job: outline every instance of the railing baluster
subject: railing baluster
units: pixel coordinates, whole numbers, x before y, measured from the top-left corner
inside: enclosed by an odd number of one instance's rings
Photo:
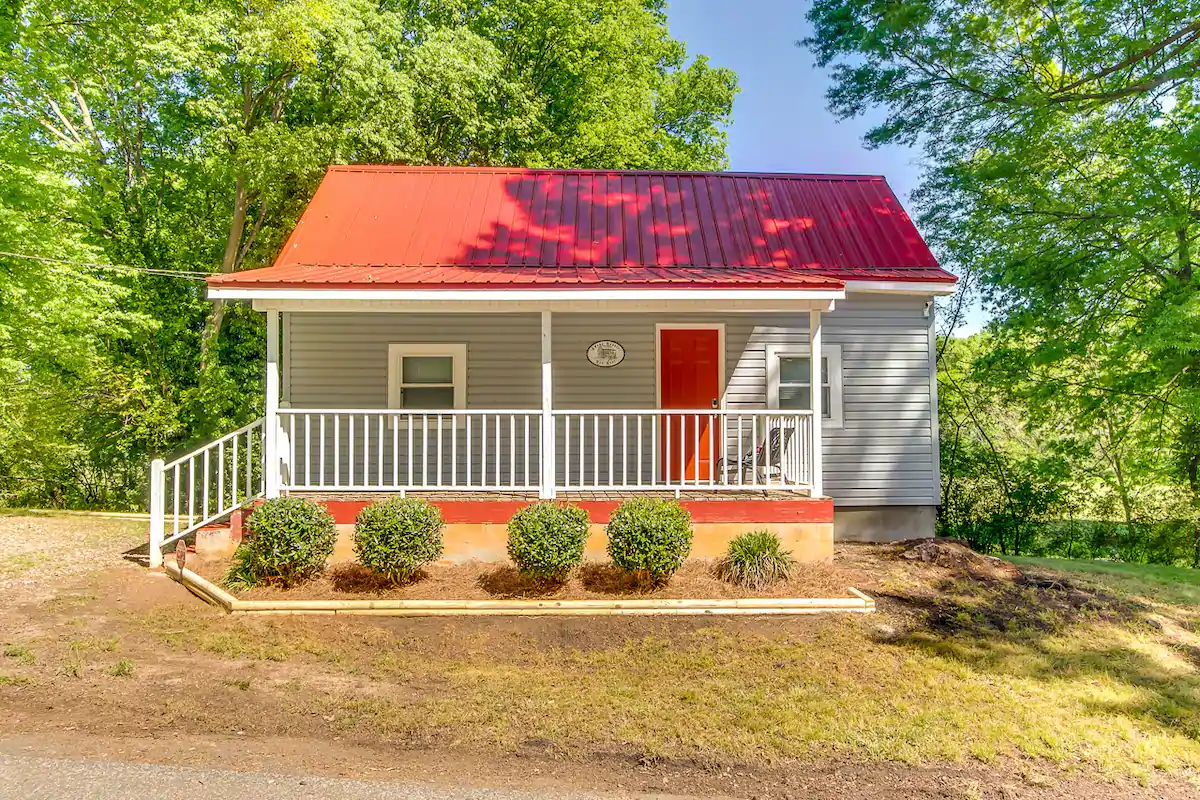
[[[501,478],[501,464],[502,458],[501,435],[501,418],[499,414],[494,415],[494,422],[495,430],[494,434],[495,440],[494,454],[495,470],[495,486],[500,489],[503,485]]]
[[[225,510],[224,483],[224,440],[218,443],[218,480],[217,493],[218,497],[217,508],[217,512],[221,513]]]
[[[334,439],[333,443],[334,459],[334,487],[341,488],[340,475],[341,452],[340,443],[340,414],[335,414],[333,418],[334,428]]]
[[[210,450],[206,449],[203,452],[203,476],[202,505],[203,513],[201,519],[208,519],[210,478],[210,461],[209,456]]]
[[[382,488],[385,482],[384,475],[384,453],[383,434],[385,423],[385,418],[382,413],[377,416],[378,425],[377,434],[377,485]]]
[[[437,415],[437,480],[436,482],[439,487],[444,484],[443,471],[444,466],[443,457],[443,415],[439,412]]]
[[[577,486],[582,489],[585,483],[585,460],[586,456],[585,415],[580,412],[579,419],[578,433],[579,439],[579,448],[578,471]]]
[[[524,479],[523,484],[524,488],[529,488],[530,450],[530,414],[523,414],[524,419],[523,423],[524,431],[523,454],[523,467]]]
[[[469,488],[472,484],[472,433],[471,429],[472,421],[472,416],[468,413],[466,416],[466,430],[465,437],[466,459],[466,486]]]
[[[187,506],[188,518],[188,527],[190,528],[195,522],[195,516],[194,512],[195,508],[194,498],[195,482],[194,468],[195,464],[195,454],[188,458],[188,502]]]
[[[622,450],[621,454],[622,474],[622,486],[628,486],[628,414],[622,414]]]
[[[509,465],[510,469],[508,482],[506,484],[508,488],[515,488],[517,484],[516,477],[516,433],[515,416],[509,413],[509,434],[510,454]]]
[[[452,419],[451,432],[451,485],[458,487],[457,465],[458,461],[457,456],[457,448],[458,428],[457,419]]]
[[[347,415],[348,425],[347,437],[348,445],[348,452],[347,465],[348,471],[347,480],[347,484],[350,488],[354,486],[354,475],[353,468],[354,464],[355,436],[354,421],[355,415],[352,413]]]
[[[488,469],[487,450],[487,413],[480,414],[480,467],[481,471],[480,478],[480,485],[482,489],[488,487],[487,476]]]
[[[593,414],[592,439],[592,448],[593,457],[592,461],[593,467],[592,484],[596,486],[600,486],[599,465],[599,414]]]
[[[370,467],[370,417],[366,414],[362,414],[363,426],[362,435],[363,439],[362,452],[362,472],[361,483],[365,487],[369,486],[370,482],[369,465]]]
[[[411,486],[415,485],[414,465],[414,452],[413,413],[407,415],[406,427],[407,431],[407,472],[405,480],[405,486]]]
[[[326,484],[326,465],[325,452],[326,430],[326,416],[323,412],[319,418],[319,433],[320,437],[319,448],[319,454],[320,458],[319,465],[319,482],[322,489]]]
[[[637,482],[639,486],[643,484],[644,477],[643,468],[643,415],[639,413],[636,417],[637,460]]]
[[[422,456],[421,460],[422,466],[422,487],[428,487],[428,463],[429,459],[428,436],[428,413],[422,413]]]
[[[287,485],[290,487],[295,481],[296,448],[295,437],[295,415],[288,415],[289,426],[288,445]]]
[[[392,488],[396,488],[399,483],[399,454],[398,450],[399,444],[399,415],[391,414],[392,428]]]
[[[172,466],[173,478],[173,488],[172,492],[173,512],[173,535],[178,534],[179,530],[179,501],[180,465]]]

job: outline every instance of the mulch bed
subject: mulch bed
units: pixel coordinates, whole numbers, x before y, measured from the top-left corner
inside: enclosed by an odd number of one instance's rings
[[[412,582],[396,585],[355,563],[333,565],[320,576],[289,589],[262,587],[232,593],[243,600],[365,599],[478,600],[522,598],[568,600],[633,598],[638,597],[673,599],[716,599],[758,597],[818,598],[851,596],[847,587],[857,586],[868,577],[860,570],[822,562],[797,565],[790,580],[763,589],[751,590],[725,582],[715,574],[715,560],[689,560],[668,582],[650,587],[605,562],[586,562],[563,584],[544,584],[521,576],[511,564],[472,562],[455,565],[430,565]],[[228,565],[228,560],[198,562],[190,559],[187,567],[220,586]]]

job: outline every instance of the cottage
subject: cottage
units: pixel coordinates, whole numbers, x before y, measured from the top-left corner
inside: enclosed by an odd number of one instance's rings
[[[536,497],[579,501],[602,523],[616,500],[631,494],[669,492],[693,510],[699,554],[717,553],[730,535],[755,526],[780,529],[804,557],[826,557],[837,537],[879,539],[931,533],[939,491],[933,297],[953,293],[955,278],[938,264],[884,179],[868,176],[595,171],[383,166],[333,166],[272,267],[209,278],[209,297],[249,301],[267,316],[265,417],[196,451],[152,466],[151,557],[157,563],[163,546],[261,496],[300,494],[328,503],[341,524],[379,493],[418,493],[440,504],[448,522],[447,553],[459,557],[494,555],[503,525],[514,509]]]

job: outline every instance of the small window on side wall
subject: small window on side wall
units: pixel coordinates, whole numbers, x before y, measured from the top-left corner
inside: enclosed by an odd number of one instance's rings
[[[388,407],[392,409],[425,410],[445,410],[466,408],[466,344],[406,343],[389,343],[388,378]]]
[[[768,391],[769,408],[807,410],[811,408],[811,391],[810,350],[806,347],[783,345],[771,345],[767,351]],[[822,349],[821,370],[822,414],[827,426],[838,427],[842,425],[842,396],[841,347],[837,345],[824,345]]]

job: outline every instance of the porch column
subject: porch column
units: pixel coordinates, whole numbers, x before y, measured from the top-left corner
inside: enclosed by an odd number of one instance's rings
[[[812,452],[810,456],[812,473],[811,486],[811,496],[823,496],[822,435],[823,428],[822,355],[822,342],[821,311],[813,308],[810,312],[810,392],[812,415]]]
[[[555,451],[552,380],[552,312],[544,309],[541,313],[541,353],[542,415],[540,448],[541,456],[541,474],[539,492],[539,497],[545,499],[555,498]]]
[[[263,457],[264,465],[264,489],[266,498],[277,498],[280,494],[279,432],[278,421],[279,395],[279,311],[269,309],[266,313],[266,367],[265,390],[264,443]]]

